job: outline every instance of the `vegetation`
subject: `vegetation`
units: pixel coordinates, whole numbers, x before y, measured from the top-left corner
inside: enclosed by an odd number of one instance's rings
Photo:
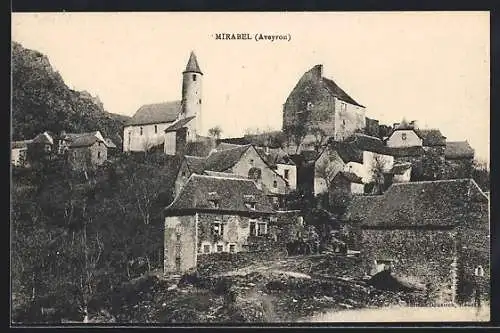
[[[86,132],[100,130],[105,137],[110,137],[118,147],[122,142],[122,126],[129,117],[106,112],[100,100],[84,91],[75,91],[66,86],[60,74],[53,69],[45,55],[33,50],[26,49],[16,42],[12,42],[12,136],[13,140],[31,139],[40,133],[46,130],[58,133],[64,130],[68,132]]]

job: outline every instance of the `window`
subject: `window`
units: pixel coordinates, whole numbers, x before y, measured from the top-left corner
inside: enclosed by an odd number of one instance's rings
[[[250,159],[249,162],[252,166],[254,164],[254,160],[252,159]]]
[[[344,119],[342,122],[345,127],[345,125],[346,123]]]
[[[286,169],[284,171],[284,177],[287,181],[289,178],[289,171],[290,170]]]
[[[177,242],[180,242],[181,238],[181,234],[179,232],[178,234],[177,232],[176,237]]]
[[[306,107],[307,111],[310,111],[313,107],[314,106],[312,102],[307,102],[307,109]]]
[[[258,236],[262,236],[266,234],[267,234],[267,223],[263,222],[265,223],[258,223],[257,234]]]
[[[140,127],[140,134],[142,137],[143,133],[143,127]]]
[[[223,245],[219,244],[217,245],[216,246],[216,251],[219,252],[223,252]]]
[[[406,133],[402,133],[401,138],[403,139],[401,140],[406,140],[407,138],[407,134]]]
[[[181,175],[182,177],[186,177],[186,171],[182,171]]]
[[[203,253],[210,253],[211,251],[210,252],[211,246],[209,244],[205,244],[204,246],[203,244]]]
[[[158,131],[157,125],[154,125],[154,130],[156,135]]]
[[[277,181],[275,181],[277,180],[273,181],[273,187],[276,188],[277,188]]]
[[[180,257],[176,257],[175,260],[176,271],[180,271],[181,267],[181,259]]]
[[[97,152],[97,157],[98,159],[101,158],[101,152]]]
[[[256,235],[256,222],[254,221],[250,221],[250,235],[252,236]]]
[[[213,222],[212,225],[212,232],[213,234],[223,236],[224,232],[224,225],[220,222]]]
[[[229,251],[230,253],[234,253],[235,251],[235,244],[229,244]]]
[[[193,81],[196,81],[197,78],[195,73],[194,75],[193,73],[192,77]]]
[[[219,207],[219,200],[213,199],[215,200],[209,200],[210,204],[211,204],[212,208],[218,209]]]
[[[202,100],[200,98],[198,102],[200,103],[198,104],[202,104]]]

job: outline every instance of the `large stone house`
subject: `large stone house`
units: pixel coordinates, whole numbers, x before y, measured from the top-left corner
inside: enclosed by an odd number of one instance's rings
[[[275,213],[264,193],[258,189],[252,180],[246,179],[192,174],[185,185],[175,199],[164,211],[165,219],[164,242],[164,273],[181,272],[197,267],[197,256],[214,252],[233,252],[246,251],[253,237],[261,237],[267,235],[270,218]]]
[[[198,64],[195,54],[192,51],[186,67],[183,72],[182,91],[182,99],[179,101],[174,101],[150,104],[141,106],[134,115],[124,126],[123,135],[123,152],[136,151],[146,151],[155,146],[164,145],[165,154],[175,155],[178,149],[187,142],[191,142],[196,141],[201,132],[202,79],[203,75]]]
[[[296,126],[305,126],[306,130],[306,135],[303,141],[305,148],[316,140],[315,131],[320,130],[327,137],[331,137],[340,141],[346,138],[358,130],[362,130],[366,127],[365,107],[357,102],[335,83],[333,80],[323,77],[323,69],[322,65],[317,65],[305,73],[304,73],[286,100],[283,107],[283,130]]]
[[[190,156],[186,156],[180,168],[176,181],[176,194],[183,186],[192,173],[200,174],[206,171],[229,173],[248,178],[254,181],[257,185],[272,201],[276,208],[283,207],[286,194],[290,192],[288,182],[270,166],[266,162],[253,145],[237,145],[221,143],[205,158]]]
[[[349,205],[345,218],[360,231],[360,247],[363,267],[366,273],[372,275],[390,266],[392,273],[422,286],[426,286],[432,300],[438,304],[470,301],[472,289],[470,289],[475,269],[481,267],[486,274],[485,281],[489,279],[489,199],[472,179],[456,179],[449,180],[397,183],[393,184],[383,195],[354,197]],[[483,290],[487,291],[488,286],[483,284]]]

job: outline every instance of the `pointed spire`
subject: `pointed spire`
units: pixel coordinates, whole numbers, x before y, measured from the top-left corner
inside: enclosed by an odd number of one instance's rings
[[[184,73],[187,72],[193,72],[198,73],[203,75],[199,67],[195,53],[192,50],[185,70]]]

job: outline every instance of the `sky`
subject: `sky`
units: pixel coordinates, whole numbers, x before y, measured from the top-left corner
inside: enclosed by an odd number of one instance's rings
[[[39,51],[48,56],[50,62],[71,89],[85,90],[99,97],[107,111],[132,116],[141,105],[181,99],[182,74],[191,51],[195,52],[204,75],[202,120],[204,131],[218,124],[223,129],[222,137],[239,136],[249,129],[281,129],[284,102],[302,74],[317,64],[322,64],[324,76],[333,80],[358,102],[366,107],[366,115],[385,124],[392,124],[403,119],[418,120],[421,128],[439,128],[449,141],[467,140],[482,160],[489,160],[490,70],[489,12],[302,12],[246,13],[144,12],[140,13],[12,13],[12,39],[27,48]],[[253,40],[215,40],[216,33],[249,33]],[[264,35],[285,34],[291,40],[255,41],[252,37],[259,32]]]

